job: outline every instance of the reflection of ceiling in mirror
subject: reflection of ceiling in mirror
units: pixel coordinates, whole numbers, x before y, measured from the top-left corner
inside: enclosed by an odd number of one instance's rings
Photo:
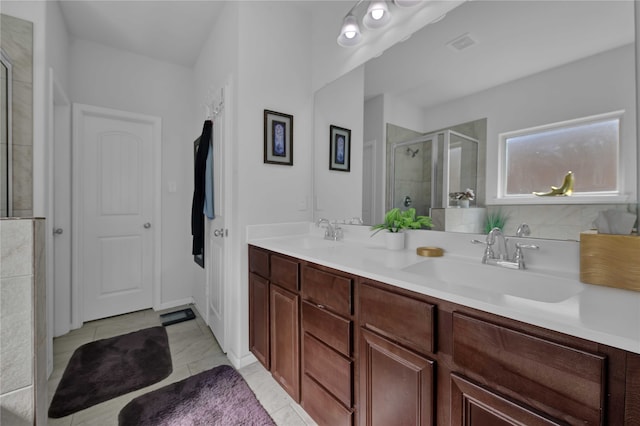
[[[449,12],[444,20],[427,26],[413,35],[410,39],[393,47],[380,57],[368,62],[365,69],[365,100],[384,93],[403,97],[407,102],[425,108],[468,95],[510,81],[630,43],[634,42],[634,1],[486,1],[480,0],[466,3]],[[466,34],[477,43],[458,51],[448,44]],[[463,40],[458,44],[465,45],[467,40]]]

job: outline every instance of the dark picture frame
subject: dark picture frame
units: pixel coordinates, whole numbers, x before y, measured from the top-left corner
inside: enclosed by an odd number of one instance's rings
[[[351,131],[352,130],[332,125],[330,125],[330,146],[329,169],[339,171],[350,172],[350,163]]]
[[[293,165],[293,116],[291,115],[268,110],[264,110],[264,163],[284,165]]]

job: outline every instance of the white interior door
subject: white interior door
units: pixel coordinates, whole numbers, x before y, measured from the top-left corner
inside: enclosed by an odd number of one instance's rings
[[[153,307],[154,275],[155,266],[159,261],[157,248],[159,244],[159,215],[155,174],[156,151],[160,149],[160,119],[141,115],[83,105],[74,105],[74,170],[78,172],[74,181],[74,205],[79,211],[74,261],[77,273],[74,279],[81,301],[81,317],[83,321],[92,320]]]
[[[53,158],[52,191],[53,216],[52,231],[54,235],[53,244],[53,280],[52,284],[53,322],[52,336],[58,336],[68,333],[71,327],[71,218],[72,214],[71,199],[71,105],[58,85],[54,85],[53,96],[53,147],[52,154]]]
[[[214,119],[214,124],[212,134],[213,164],[214,171],[213,175],[214,181],[214,206],[215,218],[208,223],[208,233],[209,237],[208,252],[206,256],[207,282],[207,316],[208,324],[221,347],[225,348],[226,341],[224,316],[225,312],[225,284],[226,242],[227,232],[225,216],[226,194],[225,163],[225,113],[223,108]]]

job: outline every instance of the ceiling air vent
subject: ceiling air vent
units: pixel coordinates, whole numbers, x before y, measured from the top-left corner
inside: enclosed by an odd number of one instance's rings
[[[455,51],[461,51],[474,46],[478,42],[468,33],[466,33],[448,42],[447,45],[450,48]]]

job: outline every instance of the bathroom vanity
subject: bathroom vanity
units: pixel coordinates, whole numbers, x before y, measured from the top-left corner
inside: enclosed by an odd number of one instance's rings
[[[308,236],[249,240],[250,347],[253,353],[292,397],[321,425],[373,425],[377,424],[456,425],[519,424],[625,425],[640,424],[640,343],[640,335],[635,336],[637,324],[621,336],[598,334],[597,327],[589,328],[591,318],[585,313],[594,296],[601,296],[601,303],[607,303],[607,294],[621,290],[602,288],[576,282],[576,289],[544,296],[526,292],[515,296],[456,285],[437,275],[418,276],[415,265],[445,262],[450,269],[458,260],[445,257],[433,259],[419,258],[412,249],[393,254],[368,242],[332,242]],[[633,300],[628,312],[623,308],[610,310],[610,315],[626,321],[640,305],[635,292],[623,293]],[[511,271],[531,278],[542,277],[530,271]],[[527,286],[533,284],[525,280],[509,284]],[[483,264],[489,273],[501,271]],[[460,260],[459,268],[473,268]]]

